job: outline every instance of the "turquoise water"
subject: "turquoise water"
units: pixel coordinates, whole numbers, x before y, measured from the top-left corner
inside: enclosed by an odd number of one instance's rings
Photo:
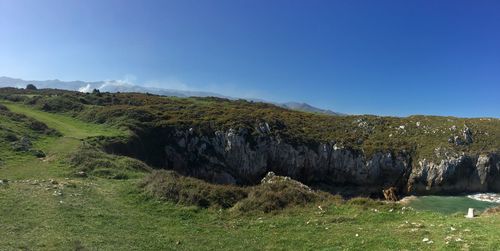
[[[417,210],[425,210],[438,212],[446,214],[462,213],[465,215],[467,212],[468,208],[473,208],[479,212],[483,211],[487,208],[491,207],[500,206],[499,203],[481,201],[469,198],[466,196],[420,196],[410,202],[409,206]]]

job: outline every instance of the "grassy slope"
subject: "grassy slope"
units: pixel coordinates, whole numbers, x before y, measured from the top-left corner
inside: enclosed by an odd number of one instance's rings
[[[323,205],[323,211],[315,205],[305,208],[295,208],[275,215],[267,214],[236,215],[225,210],[221,211],[184,207],[146,199],[136,189],[138,179],[122,180],[111,180],[98,178],[78,179],[67,176],[70,170],[64,162],[64,154],[75,151],[81,138],[103,134],[112,135],[123,133],[105,127],[85,123],[58,115],[50,114],[18,105],[8,105],[11,109],[34,117],[54,128],[61,130],[65,136],[57,138],[42,138],[35,144],[49,155],[44,162],[28,155],[18,159],[13,156],[0,169],[0,178],[11,180],[8,186],[0,186],[0,247],[6,250],[26,249],[35,250],[69,250],[84,247],[93,250],[154,250],[177,249],[193,250],[218,249],[247,249],[251,250],[266,249],[359,249],[457,249],[468,247],[475,249],[493,250],[499,246],[500,216],[490,216],[468,220],[460,216],[447,216],[435,213],[395,210],[390,212],[388,206],[366,205]],[[53,179],[66,184],[63,189],[54,189],[47,179]],[[422,242],[423,237],[431,239],[434,243],[428,244]],[[62,190],[62,196],[54,196],[54,191]],[[449,244],[444,240],[447,236],[451,237]]]
[[[66,111],[68,106],[80,108],[74,114],[89,121],[114,124],[124,124],[135,130],[150,126],[170,126],[193,129],[203,134],[212,133],[216,130],[247,128],[251,134],[258,134],[255,128],[259,122],[268,122],[272,135],[278,135],[287,142],[291,143],[316,145],[321,142],[336,142],[349,147],[362,150],[369,155],[379,151],[410,151],[415,159],[430,158],[435,157],[435,149],[440,148],[448,152],[467,152],[472,154],[496,152],[500,149],[500,120],[492,118],[475,119],[432,116],[414,116],[403,118],[362,115],[358,116],[330,116],[287,110],[270,104],[249,102],[241,100],[235,101],[213,98],[179,98],[127,93],[116,94],[104,93],[99,95],[75,93],[53,96],[42,95],[25,101],[39,107],[48,107],[53,110]],[[467,126],[473,133],[473,144],[458,146],[449,142],[450,137],[459,136],[463,138],[462,131]]]
[[[305,144],[315,148],[319,143],[334,142],[347,147],[362,150],[367,156],[377,152],[409,152],[414,160],[429,159],[443,159],[439,155],[465,152],[472,155],[486,153],[497,152],[500,147],[500,118],[465,118],[430,116],[412,116],[404,118],[394,117],[383,117],[367,115],[351,116],[330,116],[289,110],[269,104],[239,100],[230,100],[215,98],[177,98],[135,93],[109,93],[93,94],[49,89],[33,91],[18,89],[0,88],[0,99],[22,102],[46,111],[65,113],[89,122],[104,123],[128,128],[139,133],[146,128],[173,127],[184,129],[193,128],[195,132],[205,135],[212,134],[217,130],[244,129],[252,136],[261,135],[258,131],[259,123],[265,122],[269,124],[271,135],[278,136],[285,142],[293,144]],[[473,143],[456,145],[450,140],[457,136],[461,141],[465,140],[462,131],[468,127],[472,133]]]
[[[69,137],[77,139],[83,139],[88,137],[101,135],[106,136],[119,136],[124,134],[124,132],[109,127],[83,122],[67,116],[46,112],[42,112],[21,104],[8,102],[1,103],[6,106],[10,111],[28,116],[45,123],[50,127],[62,133],[65,137]]]

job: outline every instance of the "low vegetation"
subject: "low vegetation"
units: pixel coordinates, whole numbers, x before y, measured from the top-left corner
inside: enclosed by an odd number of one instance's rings
[[[273,132],[303,140],[337,137],[338,129],[315,132],[319,125],[308,125],[320,119],[336,122],[330,127],[335,128],[350,125],[354,120],[362,118],[366,121],[393,121],[394,125],[411,120],[424,122],[426,117],[404,118],[351,117],[341,118],[287,111],[270,105],[214,99],[182,99],[134,94],[79,94],[71,92],[48,90],[12,91],[0,91],[5,103],[0,108],[0,250],[233,250],[237,249],[260,250],[309,250],[330,249],[353,250],[384,250],[388,248],[400,250],[495,250],[499,247],[498,235],[499,215],[493,211],[472,219],[467,219],[460,215],[448,215],[425,211],[417,211],[391,203],[382,202],[365,198],[356,198],[346,201],[336,196],[315,191],[286,177],[268,175],[259,186],[241,187],[210,184],[197,179],[181,176],[171,171],[152,171],[144,163],[125,157],[114,156],[103,152],[92,141],[114,137],[127,137],[129,130],[140,130],[148,126],[187,126],[199,115],[201,119],[196,130],[210,130],[243,125],[253,129],[256,116],[271,124]],[[495,135],[496,121],[492,120],[471,120],[467,124],[474,132],[475,142],[467,146],[469,150],[494,147],[499,141],[482,139],[479,132]],[[46,94],[82,103],[82,111],[74,112],[60,107],[64,102],[50,102],[50,109],[42,109]],[[20,144],[43,152],[46,156],[40,159],[29,151],[15,150]],[[232,120],[240,117],[241,112],[248,112],[250,119]],[[208,119],[223,111],[222,115],[215,122]],[[358,145],[366,148],[372,135]],[[451,118],[453,124],[470,120]],[[291,133],[295,130],[303,131],[301,135],[295,137]],[[291,125],[311,126],[311,128],[292,128]],[[431,117],[429,123],[444,119]],[[86,177],[74,175],[82,171]],[[339,141],[349,137],[339,136]],[[191,116],[189,111],[199,113]]]
[[[274,176],[272,179],[251,187],[242,187],[230,185],[223,185],[211,184],[195,178],[182,176],[173,171],[159,170],[149,175],[141,182],[140,186],[146,195],[155,198],[183,205],[192,206],[196,206],[204,208],[231,208],[232,211],[245,212],[261,212],[268,213],[298,206],[305,206],[312,203],[334,200],[341,201],[340,197],[333,196],[330,194],[313,190],[299,182],[290,179],[286,177]]]
[[[10,156],[15,152],[18,152],[24,155],[28,154],[40,158],[45,157],[45,153],[36,147],[32,142],[42,138],[61,136],[58,132],[52,129],[50,129],[43,123],[21,114],[13,113],[9,109],[0,103],[0,154],[0,161],[3,157]]]
[[[494,207],[486,209],[483,213],[485,215],[500,215],[500,206],[496,206],[498,207]]]
[[[187,129],[191,128],[199,133],[212,133],[217,130],[244,129],[251,135],[258,135],[258,123],[268,123],[271,134],[293,144],[306,144],[314,147],[323,142],[333,142],[350,148],[362,150],[367,155],[377,152],[385,151],[398,152],[403,151],[411,153],[415,159],[434,158],[442,152],[467,152],[473,154],[496,152],[500,149],[500,120],[493,118],[481,118],[475,119],[429,116],[413,116],[404,118],[363,115],[359,116],[330,116],[289,110],[269,104],[239,100],[234,101],[217,98],[181,98],[129,93],[83,93],[54,90],[32,90],[2,89],[1,99],[21,102],[46,111],[64,113],[94,123],[104,123],[138,132],[151,128],[174,127]],[[470,140],[463,134],[470,130]]]
[[[211,184],[194,178],[182,176],[173,171],[159,170],[146,177],[140,185],[144,190],[147,195],[160,199],[183,205],[192,205],[207,208],[229,208],[234,206],[234,204],[246,197],[248,193],[246,188],[228,185],[221,185]]]
[[[137,177],[137,172],[146,172],[151,171],[151,168],[142,162],[132,158],[107,154],[100,150],[90,146],[83,146],[69,156],[69,163],[75,170],[75,176],[94,176],[115,179],[127,179],[131,177]]]
[[[247,212],[258,211],[267,213],[282,210],[288,208],[300,206],[305,206],[311,204],[329,201],[341,201],[340,197],[331,195],[331,194],[319,191],[315,191],[301,183],[293,180],[287,177],[276,176],[272,173],[269,173],[260,184],[249,188],[248,196],[240,201],[235,205],[234,210],[242,212]]]

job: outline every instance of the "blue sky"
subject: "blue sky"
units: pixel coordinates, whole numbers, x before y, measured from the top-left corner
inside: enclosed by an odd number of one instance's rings
[[[392,115],[428,114],[476,117],[483,116],[500,117],[500,1],[359,1],[355,0],[343,1],[278,1],[240,1],[236,0],[220,1],[198,0],[167,1],[47,0],[0,0],[0,75],[26,79],[99,80],[124,79],[133,83],[159,87],[211,91],[227,95],[249,98],[260,98],[275,101],[303,101],[313,105],[346,113]]]

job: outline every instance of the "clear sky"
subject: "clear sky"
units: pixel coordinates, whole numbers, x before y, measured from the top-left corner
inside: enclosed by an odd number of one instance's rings
[[[260,98],[275,101],[301,101],[336,111],[357,114],[404,115],[421,114],[500,117],[500,1],[458,1],[344,0],[340,1],[246,0],[213,1],[209,0],[152,1],[100,0],[0,0],[0,75],[31,80],[57,79],[68,80],[125,80],[138,84],[169,88],[212,91],[227,95],[248,98]]]

